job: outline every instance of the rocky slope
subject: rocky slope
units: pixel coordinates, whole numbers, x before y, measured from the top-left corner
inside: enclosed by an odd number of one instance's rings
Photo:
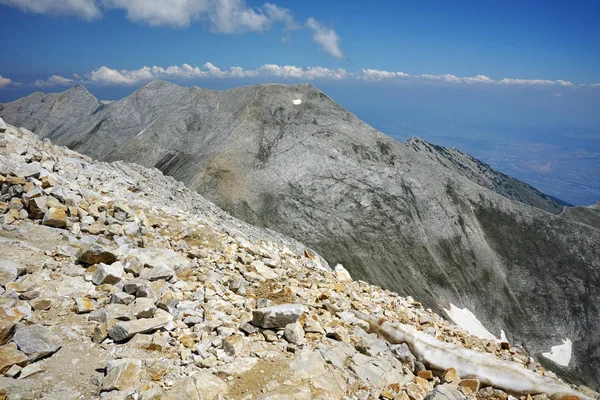
[[[80,86],[58,95],[35,94],[0,107],[0,117],[31,129],[37,134],[102,160],[127,160],[158,169],[186,184],[237,217],[257,226],[267,227],[290,236],[312,247],[332,265],[343,263],[355,278],[416,298],[439,313],[454,306],[471,310],[496,337],[502,328],[511,341],[523,344],[533,355],[568,379],[600,387],[600,350],[597,345],[598,309],[600,298],[600,232],[597,227],[573,217],[570,211],[559,213],[561,204],[526,185],[496,172],[471,157],[451,149],[443,149],[416,138],[401,144],[374,130],[310,85],[261,85],[218,92],[196,88],[184,88],[164,82],[152,82],[125,99],[99,106],[97,100]],[[540,356],[568,338],[573,344],[571,357],[559,365]]]
[[[534,361],[522,348],[473,336],[428,310],[416,301],[352,278],[341,265],[332,270],[298,242],[235,220],[177,182],[153,170],[126,163],[101,163],[41,140],[27,130],[10,127],[0,135],[0,375],[0,398],[13,399],[313,399],[489,399],[516,400],[512,395],[532,395],[535,400],[558,398],[598,399],[600,395],[588,388],[568,386]]]
[[[600,203],[590,206],[586,207],[582,206],[574,207],[566,207],[560,215],[564,217],[590,226],[597,229],[600,229]]]

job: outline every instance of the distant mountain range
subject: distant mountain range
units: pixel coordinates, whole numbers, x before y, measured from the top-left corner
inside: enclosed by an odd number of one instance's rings
[[[59,94],[36,93],[10,103],[0,105],[0,116],[12,125],[24,126],[42,137],[104,161],[125,160],[160,169],[194,189],[230,213],[250,223],[284,233],[316,249],[331,265],[340,262],[356,277],[406,295],[413,295],[438,311],[453,305],[469,308],[497,336],[502,328],[512,343],[522,344],[536,356],[569,338],[573,343],[573,354],[567,367],[539,358],[568,379],[600,388],[600,348],[598,342],[600,295],[600,206],[564,208],[564,203],[504,174],[457,150],[436,146],[414,137],[402,144],[370,127],[311,85],[259,85],[219,91],[183,87],[155,80],[122,100],[102,104],[81,85]]]

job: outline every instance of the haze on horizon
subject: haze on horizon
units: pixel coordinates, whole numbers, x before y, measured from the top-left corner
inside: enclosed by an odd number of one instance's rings
[[[600,93],[600,30],[595,19],[600,10],[598,1],[565,2],[511,1],[495,4],[476,2],[345,2],[338,7],[316,1],[267,3],[241,0],[147,1],[99,0],[0,0],[0,51],[4,55],[0,67],[0,102],[7,102],[36,91],[57,92],[81,83],[102,101],[122,98],[152,79],[163,79],[183,85],[220,89],[263,82],[312,83],[372,126],[401,141],[415,134],[431,142],[460,149],[511,175],[571,204],[589,205],[600,201]]]

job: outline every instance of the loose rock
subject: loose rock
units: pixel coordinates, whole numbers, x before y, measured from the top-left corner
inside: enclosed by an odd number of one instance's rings
[[[28,362],[28,358],[26,354],[18,350],[16,343],[9,343],[0,347],[0,373],[5,374],[13,365],[17,365],[21,367],[25,366]]]
[[[282,328],[289,324],[297,321],[298,319],[306,310],[304,306],[297,304],[282,304],[280,305],[253,310],[253,325],[263,328]]]
[[[102,390],[107,391],[113,390],[128,391],[136,389],[140,383],[141,365],[142,367],[141,360],[122,359],[109,362],[107,366],[107,372],[102,384]]]
[[[103,263],[109,265],[117,261],[117,258],[113,251],[99,245],[93,244],[81,252],[78,258],[80,262],[91,265],[96,264]]]
[[[13,340],[16,344],[21,352],[25,353],[28,357],[30,362],[32,362],[51,355],[58,351],[61,347],[62,343],[61,339],[49,329],[40,325],[25,326],[19,323],[16,328]]]

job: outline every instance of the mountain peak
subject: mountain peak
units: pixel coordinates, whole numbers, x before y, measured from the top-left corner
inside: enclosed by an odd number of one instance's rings
[[[573,357],[567,371],[582,380],[600,386],[596,371],[600,369],[600,360],[593,355],[600,323],[591,307],[570,307],[574,304],[598,304],[600,248],[589,243],[600,243],[600,230],[557,214],[551,199],[529,186],[493,170],[489,165],[456,150],[430,144],[416,136],[401,144],[373,129],[311,85],[258,85],[205,93],[156,80],[116,103],[100,108],[92,102],[55,102],[51,95],[46,103],[24,99],[1,106],[0,114],[9,124],[35,128],[37,134],[104,161],[123,160],[158,169],[203,194],[239,219],[289,235],[312,247],[332,265],[343,263],[355,278],[415,297],[439,313],[451,303],[459,307],[469,306],[484,326],[498,333],[502,328],[510,339],[527,345],[539,356],[556,344],[556,337],[568,338],[573,344]],[[557,308],[539,307],[540,302],[555,304]],[[531,290],[542,287],[553,289],[544,291]]]
[[[174,83],[168,81],[162,80],[153,80],[141,86],[138,90],[148,88],[153,89],[167,87],[172,87],[183,88],[183,87]]]

